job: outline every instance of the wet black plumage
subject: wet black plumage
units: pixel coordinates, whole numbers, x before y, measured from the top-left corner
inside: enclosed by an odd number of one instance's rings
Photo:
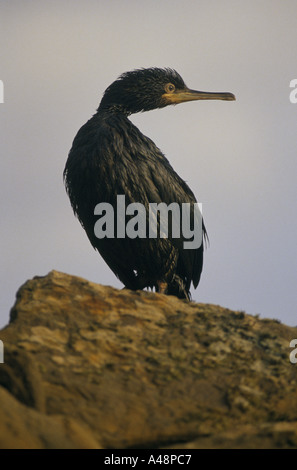
[[[199,282],[203,263],[203,242],[198,249],[183,249],[183,236],[179,238],[108,238],[98,239],[94,233],[94,226],[98,216],[94,215],[94,207],[101,202],[110,203],[115,208],[118,195],[125,195],[126,206],[132,202],[140,202],[147,208],[149,203],[169,203],[176,202],[180,205],[186,202],[193,204],[196,200],[194,195],[186,183],[179,177],[163,154],[149,138],[143,135],[127,117],[131,114],[163,107],[172,104],[199,99],[219,99],[232,100],[236,98],[230,93],[206,93],[189,90],[178,73],[170,69],[151,68],[137,70],[123,74],[107,88],[96,113],[78,132],[73,142],[64,171],[65,186],[74,211],[84,228],[93,247],[98,250],[111,269],[126,287],[132,289],[154,288],[159,292],[175,295],[181,298],[189,298],[191,282],[196,289]]]

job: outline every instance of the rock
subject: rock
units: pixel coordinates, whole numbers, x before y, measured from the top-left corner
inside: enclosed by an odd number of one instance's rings
[[[91,432],[85,427],[75,421],[70,417],[61,415],[59,416],[48,416],[44,413],[41,413],[28,406],[24,406],[2,387],[0,387],[0,444],[2,449],[38,449],[42,448],[53,449],[74,449],[78,448],[89,449],[95,449],[100,447],[93,437]]]
[[[297,337],[297,329],[284,325],[277,321],[259,318],[213,305],[182,301],[173,297],[141,291],[120,290],[92,283],[80,278],[54,271],[43,277],[37,277],[25,283],[18,291],[16,302],[11,311],[10,324],[0,332],[0,337],[4,345],[4,363],[0,365],[0,448],[288,448],[297,448],[297,365],[289,363],[290,341]]]

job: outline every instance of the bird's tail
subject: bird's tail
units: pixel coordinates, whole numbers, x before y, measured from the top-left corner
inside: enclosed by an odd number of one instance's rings
[[[184,282],[179,276],[175,274],[172,279],[172,280],[168,285],[167,291],[167,295],[173,295],[181,299],[191,300],[191,296],[189,291],[186,287],[185,283]]]

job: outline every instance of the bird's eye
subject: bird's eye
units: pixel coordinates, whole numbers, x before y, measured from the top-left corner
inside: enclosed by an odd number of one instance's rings
[[[171,83],[169,83],[165,85],[165,89],[166,93],[173,93],[175,90],[175,86]]]

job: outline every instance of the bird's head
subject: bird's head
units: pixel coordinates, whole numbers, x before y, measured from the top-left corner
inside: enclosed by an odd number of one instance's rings
[[[174,70],[167,68],[163,69],[159,68],[150,68],[146,69],[140,69],[124,73],[106,89],[98,110],[108,110],[117,112],[121,112],[128,115],[142,111],[146,111],[188,101],[209,99],[230,100],[235,100],[235,96],[231,93],[225,92],[204,92],[192,90],[187,87],[179,74]]]

